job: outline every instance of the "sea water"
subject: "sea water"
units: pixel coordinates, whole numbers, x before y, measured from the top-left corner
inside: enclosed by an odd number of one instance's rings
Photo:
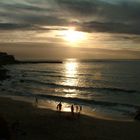
[[[95,113],[99,113],[103,115],[108,115],[120,116],[118,115],[127,116],[133,116],[140,106],[140,61],[136,61],[132,60],[128,61],[116,61],[104,60],[100,61],[90,60],[83,61],[74,59],[63,60],[63,63],[28,64],[8,65],[6,67],[9,71],[11,78],[6,80],[1,84],[0,88],[5,90],[8,95],[13,96],[23,96],[27,98],[36,97],[43,100],[58,101],[56,102],[62,101],[63,103],[74,104],[82,105],[90,108]]]

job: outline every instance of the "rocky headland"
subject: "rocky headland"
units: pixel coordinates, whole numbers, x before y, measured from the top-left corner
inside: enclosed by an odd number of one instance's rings
[[[0,52],[0,65],[13,64],[17,62],[14,57],[13,55],[10,55],[4,52]]]
[[[0,52],[0,81],[4,80],[9,77],[7,74],[8,70],[7,70],[3,67],[4,65],[15,64],[27,64],[31,63],[29,64],[44,63],[64,63],[61,61],[57,60],[53,61],[55,60],[50,61],[52,60],[48,61],[44,60],[40,61],[22,61],[16,60],[14,56],[12,55],[10,55],[5,52]]]
[[[12,64],[18,63],[17,62],[14,57],[13,55],[10,55],[4,52],[0,52],[0,79],[1,81],[6,79],[9,78],[8,73],[7,75],[8,70],[3,67],[3,65]]]

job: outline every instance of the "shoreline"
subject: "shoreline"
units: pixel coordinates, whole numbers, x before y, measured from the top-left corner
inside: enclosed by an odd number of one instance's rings
[[[24,139],[29,140],[46,140],[44,139],[51,140],[67,140],[75,139],[86,140],[92,139],[99,140],[133,140],[140,139],[139,129],[140,129],[139,121],[126,122],[111,120],[106,120],[92,117],[81,114],[79,118],[73,117],[72,118],[71,113],[67,112],[63,112],[59,113],[59,112],[44,108],[36,108],[33,104],[21,101],[16,101],[9,98],[4,97],[0,97],[0,117],[1,117],[7,122],[8,126],[9,132],[12,138],[12,140],[20,139],[20,140]],[[0,121],[4,121],[1,118]]]
[[[119,121],[123,121],[121,122],[126,121],[126,122],[133,121],[134,121],[134,115],[135,117],[134,113],[133,116],[126,116],[119,114],[106,114],[105,112],[99,111],[96,110],[96,107],[94,108],[90,106],[87,106],[82,104],[82,105],[82,109],[81,114],[91,117],[99,119],[110,120]],[[58,100],[54,100],[42,98],[37,98],[38,101],[38,105],[35,107],[42,109],[48,109],[53,111],[57,111],[56,107],[59,102]],[[37,104],[35,102],[35,96],[33,97],[19,96],[3,95],[5,94],[1,95],[0,94],[0,98],[2,97],[6,98],[10,98],[11,100],[24,102],[29,103],[32,105],[33,105]],[[77,104],[66,102],[62,101],[62,110],[63,112],[67,112],[69,113],[71,112],[70,108],[72,104],[74,105],[74,112],[76,115],[76,105],[80,106],[81,104]],[[6,94],[6,92],[4,91],[0,91],[2,92]]]

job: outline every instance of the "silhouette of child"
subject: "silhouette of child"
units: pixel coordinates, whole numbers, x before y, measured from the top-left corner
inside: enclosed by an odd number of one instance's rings
[[[73,116],[74,114],[74,105],[71,105],[71,112]]]

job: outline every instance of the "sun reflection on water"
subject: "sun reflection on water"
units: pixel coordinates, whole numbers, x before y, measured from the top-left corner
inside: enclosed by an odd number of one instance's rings
[[[77,69],[78,65],[77,67],[77,62],[67,62],[65,65],[65,74],[67,77],[71,77],[75,78],[75,77],[77,73]]]
[[[78,62],[75,60],[72,60],[65,62],[64,67],[64,74],[65,78],[62,83],[63,85],[68,86],[71,88],[66,88],[62,90],[67,94],[64,96],[69,97],[76,97],[77,93],[76,95],[76,91],[75,87],[78,86],[78,81],[79,83],[78,76]]]
[[[77,73],[78,75],[78,63],[75,61],[69,61],[71,62],[67,62],[66,61],[65,66],[64,74],[66,78],[65,83],[62,83],[69,86],[77,86],[78,85],[78,81],[77,77],[78,79]]]

